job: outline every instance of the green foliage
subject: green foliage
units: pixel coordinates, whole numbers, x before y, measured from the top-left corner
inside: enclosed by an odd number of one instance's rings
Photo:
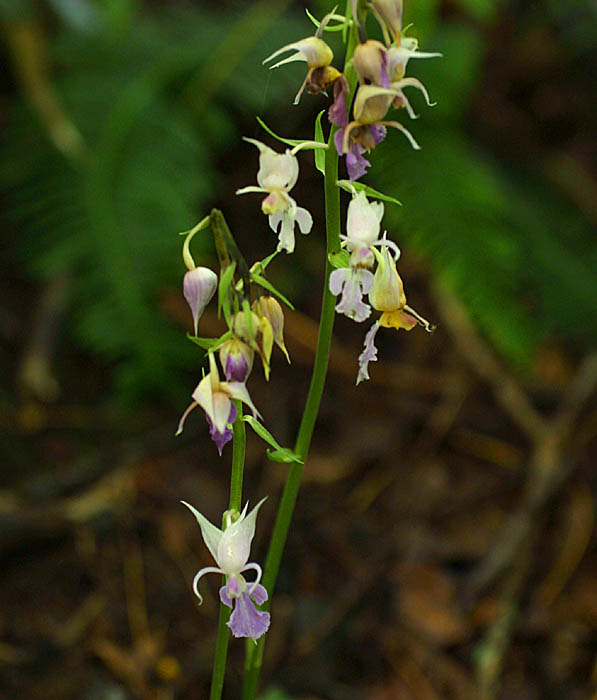
[[[140,17],[117,30],[78,33],[65,27],[52,44],[53,61],[59,69],[55,86],[69,115],[85,139],[88,154],[78,162],[69,162],[52,147],[37,114],[24,102],[14,105],[11,122],[5,130],[0,178],[10,214],[19,225],[18,255],[37,279],[65,272],[74,280],[73,320],[76,334],[83,345],[115,365],[116,394],[126,402],[153,391],[179,397],[185,392],[176,382],[178,367],[192,368],[198,358],[160,311],[161,293],[184,274],[177,231],[192,223],[218,191],[219,179],[215,164],[216,153],[239,139],[232,110],[263,111],[264,95],[270,108],[287,99],[287,82],[283,73],[261,69],[261,59],[284,41],[290,41],[300,30],[299,23],[279,20],[279,12],[255,5],[243,15],[192,10],[168,10]],[[211,248],[209,232],[201,232],[193,243],[198,259]]]
[[[241,419],[249,424],[258,436],[273,448],[273,450],[266,450],[267,455],[270,460],[281,463],[298,463],[302,464],[303,460],[293,451],[289,448],[281,446],[270,432],[257,420],[251,416],[246,415]]]

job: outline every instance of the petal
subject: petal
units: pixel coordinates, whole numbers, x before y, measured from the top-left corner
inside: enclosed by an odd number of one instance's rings
[[[393,83],[391,87],[394,89],[400,90],[404,87],[409,87],[409,86],[417,88],[424,96],[425,99],[428,106],[435,106],[436,103],[431,102],[427,91],[423,84],[417,79],[412,77],[410,78],[405,78],[395,83]]]
[[[242,382],[225,382],[225,389],[229,396],[233,399],[239,400],[249,406],[254,415],[261,415],[254,405],[249,394],[245,384]]]
[[[371,164],[368,160],[364,158],[357,144],[354,144],[351,150],[346,155],[346,166],[350,181],[353,182],[361,178],[367,171]]]
[[[239,189],[234,192],[238,195],[240,195],[248,193],[259,193],[268,192],[264,188],[255,186],[248,186]]]
[[[197,510],[191,505],[185,501],[181,501],[193,514],[199,524],[204,542],[212,555],[215,561],[217,561],[217,551],[218,545],[223,534],[221,530],[214,525]]]
[[[295,219],[299,226],[300,231],[304,234],[308,234],[311,230],[313,225],[313,220],[311,215],[309,211],[302,207],[298,207],[296,211]]]
[[[233,603],[231,599],[229,597],[227,593],[227,586],[225,585],[219,589],[219,594],[221,602],[229,608],[233,609]]]
[[[240,572],[247,563],[249,556],[251,543],[254,536],[258,510],[266,499],[262,499],[248,516],[241,517],[224,530],[224,533],[219,543],[217,553],[218,555],[217,560],[222,569],[231,575]]]
[[[228,394],[221,391],[213,394],[213,417],[210,416],[215,430],[219,433],[223,433],[226,428],[228,423],[232,405]]]
[[[391,121],[387,122],[384,122],[384,125],[400,130],[408,139],[412,147],[416,150],[420,150],[420,147],[412,135],[403,125],[396,121]]]
[[[270,227],[273,231],[277,233],[278,229],[283,217],[283,213],[281,211],[277,211],[269,215],[268,219]]]
[[[262,151],[260,155],[260,167],[257,176],[257,180],[259,185],[269,191],[274,190],[290,191],[298,179],[299,169],[298,159],[288,151],[283,154],[279,154],[268,148],[268,151]]]
[[[345,283],[350,276],[350,268],[338,268],[333,271],[330,275],[329,282],[329,287],[331,292],[336,296],[340,294]]]
[[[379,325],[390,328],[401,329],[409,331],[413,329],[418,323],[416,319],[401,309],[383,313],[379,320]]]
[[[373,283],[374,277],[373,273],[365,269],[360,268],[355,271],[354,275],[357,280],[361,286],[363,293],[366,294],[369,292]]]
[[[211,438],[216,445],[220,456],[222,455],[223,448],[233,437],[233,433],[231,428],[227,426],[222,432],[218,432],[210,419],[206,414],[206,419],[209,426],[209,433]],[[234,404],[231,404],[231,413],[234,408]]]
[[[363,293],[360,285],[359,274],[360,270],[350,270],[350,276],[344,284],[341,301],[335,308],[338,313],[342,313],[346,315],[357,322],[361,322],[367,319],[371,313],[371,309],[368,304],[364,303],[362,300]],[[366,274],[371,275],[370,271],[364,271]]]
[[[282,223],[279,234],[278,250],[286,250],[287,253],[292,253],[295,247],[294,226],[294,219],[289,216],[286,211],[282,216]]]
[[[256,609],[254,604],[247,591],[239,597],[235,599],[235,606],[227,625],[231,630],[234,637],[239,638],[249,638],[256,640],[265,634],[269,627],[270,623],[270,614],[265,611],[260,611]]]
[[[266,588],[260,584],[257,584],[253,590],[250,595],[251,597],[257,605],[263,605],[268,599],[268,594]]]
[[[374,343],[376,334],[380,326],[378,322],[375,322],[365,336],[364,349],[358,359],[359,369],[356,382],[357,386],[361,381],[369,379],[368,366],[369,362],[373,361],[377,361],[377,349]]]
[[[334,136],[334,143],[337,151],[340,156],[344,154],[343,148],[344,136],[345,129],[346,125],[343,125],[343,127],[337,130]]]
[[[354,196],[349,204],[347,218],[347,239],[357,241],[361,244],[367,245],[379,238],[380,228],[380,222],[384,212],[384,205],[380,202],[370,203],[367,198],[364,192],[360,191]]]
[[[201,407],[214,423],[213,411],[212,384],[210,374],[207,374],[199,383],[193,392],[192,397]]]
[[[378,125],[372,124],[374,125],[370,125],[369,130],[376,146],[385,139],[387,131],[386,127],[382,125]]]
[[[177,430],[175,434],[176,436],[180,435],[183,431],[185,421],[188,416],[198,405],[197,401],[193,401],[187,408],[184,412],[179,422]]]
[[[334,101],[328,110],[328,119],[330,123],[340,127],[345,127],[348,123],[346,99],[346,95],[348,91],[348,85],[343,75],[334,83]]]

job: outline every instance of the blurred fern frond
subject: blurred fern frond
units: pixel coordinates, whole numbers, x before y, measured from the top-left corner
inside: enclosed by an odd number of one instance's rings
[[[176,383],[177,368],[191,366],[195,356],[158,309],[159,291],[183,275],[177,231],[193,224],[218,188],[216,157],[238,135],[230,113],[232,109],[263,110],[265,93],[270,107],[282,93],[280,77],[255,69],[271,47],[272,38],[257,42],[267,28],[257,26],[241,50],[254,54],[228,57],[235,68],[227,73],[219,64],[220,80],[205,101],[183,99],[198,75],[210,76],[210,57],[235,23],[260,18],[254,9],[233,19],[229,14],[177,9],[139,19],[124,32],[83,34],[65,29],[52,43],[53,60],[58,69],[55,87],[66,110],[88,144],[88,154],[78,162],[70,162],[53,148],[37,115],[25,100],[14,105],[11,120],[3,134],[4,157],[0,169],[0,186],[5,191],[10,215],[17,221],[21,234],[16,253],[35,277],[45,278],[67,271],[75,280],[74,328],[82,344],[116,365],[117,394],[126,401],[152,391],[180,396],[185,393]],[[287,21],[275,31],[275,42],[296,33],[297,26]],[[270,12],[270,22],[276,21],[276,12]]]
[[[496,161],[466,136],[466,107],[474,99],[483,51],[477,35],[462,27],[445,25],[424,43],[448,57],[434,63],[419,61],[415,70],[439,105],[424,111],[424,117],[410,125],[423,150],[414,152],[402,143],[400,135],[389,134],[390,147],[373,154],[372,179],[374,186],[402,200],[404,207],[388,209],[388,228],[393,226],[399,241],[411,243],[430,260],[434,276],[447,282],[467,306],[475,320],[497,349],[521,368],[530,364],[539,340],[552,333],[586,347],[597,340],[597,314],[594,303],[597,292],[597,255],[593,227],[572,204],[554,192],[531,162],[525,171]]]

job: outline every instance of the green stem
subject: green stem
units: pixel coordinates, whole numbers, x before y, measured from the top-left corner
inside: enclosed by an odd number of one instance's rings
[[[242,419],[242,405],[240,401],[234,401],[238,414],[233,426],[233,448],[230,489],[229,510],[234,509],[240,513],[241,509],[243,476],[245,456],[246,434],[245,425]],[[230,636],[230,632],[227,626],[231,610],[221,602],[219,614],[218,631],[212,674],[212,680],[209,700],[220,700],[222,695],[226,666],[227,653]],[[225,585],[225,578],[222,583]]]
[[[340,250],[340,198],[339,189],[336,184],[338,177],[338,155],[334,146],[332,129],[328,143],[325,160],[325,199],[327,244],[326,249],[326,268],[318,340],[312,377],[308,395],[295,446],[295,451],[304,461],[308,453],[318,413],[326,377],[334,321],[336,300],[329,289],[329,279],[332,269],[327,256]],[[304,464],[292,463],[280,503],[266,560],[262,582],[271,598],[275,585],[283,552],[301,481]],[[243,700],[253,700],[256,695],[263,655],[265,636],[255,644],[248,642],[243,693]]]
[[[317,347],[311,382],[295,446],[295,452],[305,461],[308,454],[326,379],[335,313],[336,300],[329,288],[329,279],[332,269],[328,256],[341,250],[340,195],[337,185],[338,175],[338,156],[334,142],[335,127],[331,128],[325,157],[324,183],[326,226],[326,267]],[[292,463],[280,502],[276,519],[266,558],[262,583],[268,592],[269,599],[263,609],[269,608],[276,582],[280,564],[302,477],[304,464]],[[265,635],[256,642],[247,641],[242,700],[255,700],[257,692],[264,651]],[[350,87],[350,94],[347,99],[347,104],[351,104],[356,85],[356,76],[351,60],[358,40],[355,22],[353,23],[347,45],[344,73]]]

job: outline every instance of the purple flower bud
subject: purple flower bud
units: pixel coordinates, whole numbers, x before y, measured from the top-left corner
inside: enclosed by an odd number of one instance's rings
[[[192,311],[195,337],[197,334],[199,318],[212,298],[216,290],[218,282],[217,276],[211,269],[204,267],[196,267],[185,274],[183,281],[183,294]]]
[[[245,343],[237,338],[231,338],[222,345],[219,351],[220,362],[224,370],[227,381],[245,382],[249,375],[253,366],[254,350]]]

